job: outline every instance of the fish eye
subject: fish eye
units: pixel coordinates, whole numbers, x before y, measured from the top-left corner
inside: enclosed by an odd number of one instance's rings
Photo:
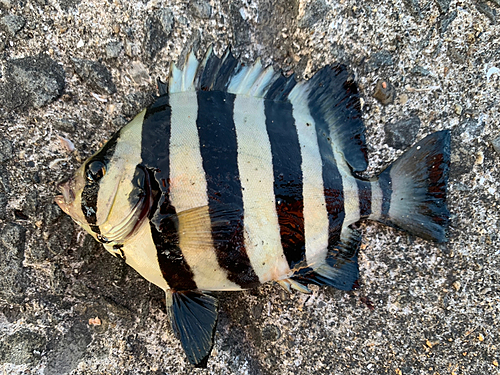
[[[104,163],[100,161],[96,160],[89,163],[86,168],[86,175],[87,179],[91,182],[96,182],[100,180],[106,173],[106,167]]]

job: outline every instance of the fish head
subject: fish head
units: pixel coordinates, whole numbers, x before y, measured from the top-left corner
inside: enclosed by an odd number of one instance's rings
[[[154,197],[151,189],[148,170],[140,162],[140,148],[137,150],[137,137],[133,128],[129,126],[124,128],[105,144],[103,148],[91,157],[80,167],[72,178],[59,184],[58,188],[62,195],[55,196],[55,201],[64,212],[72,217],[74,221],[99,241],[105,244],[116,245],[123,245],[125,241],[133,235],[148,216]]]

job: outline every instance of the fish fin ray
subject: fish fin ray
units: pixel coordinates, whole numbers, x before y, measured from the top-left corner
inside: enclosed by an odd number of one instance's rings
[[[195,52],[190,52],[186,59],[182,69],[179,69],[175,64],[171,64],[170,72],[170,76],[168,82],[168,92],[173,93],[195,91],[195,79],[200,65],[194,53]]]
[[[231,49],[227,48],[222,57],[217,57],[211,45],[201,61],[197,60],[193,52],[189,54],[182,69],[178,68],[175,64],[171,64],[171,71],[168,83],[169,93],[198,90],[205,91],[220,91],[279,101],[286,101],[289,94],[297,82],[293,76],[286,77],[279,71],[275,71],[272,66],[263,66],[260,59],[249,65],[243,63],[232,54]]]
[[[446,130],[431,134],[412,147],[379,175],[379,182],[381,189],[392,189],[390,205],[387,215],[383,215],[378,221],[404,230],[425,239],[441,242],[446,242],[446,233],[449,223],[449,212],[446,205],[446,196],[450,158],[450,132]]]
[[[208,359],[213,346],[215,332],[218,315],[218,308],[219,304],[216,298],[208,294],[198,291],[167,291],[166,295],[167,307],[167,311],[171,324],[173,330],[180,340],[183,348],[190,363],[197,367],[206,368]]]
[[[325,260],[321,264],[309,265],[309,267],[298,269],[292,277],[293,280],[300,282],[333,287],[337,289],[348,291],[357,288],[359,275],[358,254],[362,238],[360,232],[352,228],[345,228],[342,234],[342,240],[335,246],[328,250]]]
[[[243,210],[232,204],[219,204],[212,206],[202,206],[183,211],[177,213],[177,217],[179,225],[178,231],[182,237],[183,246],[202,249],[216,245],[216,241],[230,242],[233,239],[232,234],[228,232],[228,228],[233,228],[232,222],[238,221],[242,223],[243,217]],[[217,235],[224,232],[223,236]]]
[[[307,101],[312,115],[317,126],[329,130],[328,138],[330,138],[332,143],[343,155],[350,168],[356,172],[365,171],[368,165],[365,137],[365,128],[362,118],[361,104],[357,86],[353,78],[344,65],[337,64],[323,67],[309,80],[300,82],[294,88],[290,96],[296,95]]]

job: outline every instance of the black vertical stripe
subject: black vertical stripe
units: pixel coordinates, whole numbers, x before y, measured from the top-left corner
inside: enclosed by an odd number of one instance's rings
[[[100,181],[92,181],[87,179],[86,184],[82,192],[81,199],[81,208],[92,231],[97,234],[101,234],[100,229],[96,224],[97,220],[98,200],[98,195],[100,187]],[[92,163],[97,161],[102,163],[107,167],[115,151],[117,142],[120,135],[120,131],[117,131],[112,137],[95,155],[86,162],[85,175],[87,175],[87,170]]]
[[[287,101],[288,96],[295,86],[297,82],[296,81],[294,75],[287,77],[280,75],[267,91],[266,96],[265,95],[266,100],[279,101]]]
[[[175,207],[169,203],[169,143],[171,131],[171,109],[169,105],[169,96],[165,95],[157,99],[155,103],[148,108],[145,115],[142,130],[142,139],[141,150],[142,162],[148,173],[150,188],[154,201],[149,216],[151,230],[153,241],[156,247],[159,265],[163,276],[170,288],[177,291],[182,290],[192,290],[197,288],[192,271],[186,261],[179,246],[178,223]]]
[[[303,208],[303,187],[302,160],[300,146],[291,103],[265,100],[265,108],[266,126],[271,146],[274,181],[274,190],[282,247],[288,263],[291,269],[305,258],[305,238]]]
[[[259,284],[259,279],[252,267],[245,248],[244,237],[243,201],[237,159],[237,141],[233,115],[235,94],[217,91],[210,92],[200,91],[197,93],[198,103],[198,111],[197,124],[199,135],[202,160],[207,182],[207,191],[209,202],[209,211],[212,224],[212,236],[219,265],[226,270],[228,279],[244,288],[252,287]]]
[[[323,167],[322,172],[325,199],[329,222],[328,246],[328,250],[331,251],[340,243],[340,236],[345,215],[343,184],[342,178],[337,166],[333,152],[329,131],[329,127],[324,118],[316,97],[310,95],[309,100],[309,109],[315,123],[316,134]]]
[[[391,202],[392,192],[392,179],[390,173],[392,166],[384,170],[379,177],[379,185],[382,192],[382,200],[381,215],[381,219],[387,219],[389,216],[389,211]]]
[[[358,194],[360,210],[360,218],[366,218],[371,215],[372,211],[371,204],[372,200],[371,183],[372,182],[363,180],[356,178],[356,181],[358,189]]]

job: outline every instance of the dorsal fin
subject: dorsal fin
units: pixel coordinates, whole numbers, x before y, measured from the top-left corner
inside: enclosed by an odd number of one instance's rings
[[[345,66],[340,64],[322,67],[310,80],[299,82],[290,93],[290,97],[296,96],[301,100],[307,101],[312,116],[317,126],[329,129],[332,142],[342,154],[352,170],[358,172],[366,170],[368,164],[367,159],[367,152],[364,133],[365,127],[363,122],[360,101],[357,86]]]
[[[287,101],[293,96],[307,102],[312,116],[317,124],[323,124],[325,129],[329,128],[332,141],[353,171],[364,171],[367,167],[367,155],[359,95],[356,84],[344,65],[336,65],[326,66],[317,72],[310,80],[297,82],[293,75],[286,77],[280,72],[274,70],[271,66],[263,67],[259,58],[254,64],[246,65],[234,57],[229,48],[225,52],[221,58],[217,57],[211,46],[202,61],[198,61],[192,51],[187,57],[182,70],[172,64],[168,87],[170,93],[190,91],[223,91],[235,94],[259,97],[275,101]]]
[[[246,95],[256,97],[267,97],[270,88],[273,88],[273,92],[279,90],[283,83],[291,81],[275,70],[270,66],[263,68],[259,58],[253,65],[246,65],[234,57],[229,48],[220,59],[214,52],[211,46],[201,62],[197,60],[193,52],[189,54],[182,70],[172,64],[168,87],[170,93],[198,90],[207,91],[223,91],[235,94]],[[286,95],[276,95],[272,99],[286,99]],[[280,82],[280,87],[275,87],[274,82]]]

